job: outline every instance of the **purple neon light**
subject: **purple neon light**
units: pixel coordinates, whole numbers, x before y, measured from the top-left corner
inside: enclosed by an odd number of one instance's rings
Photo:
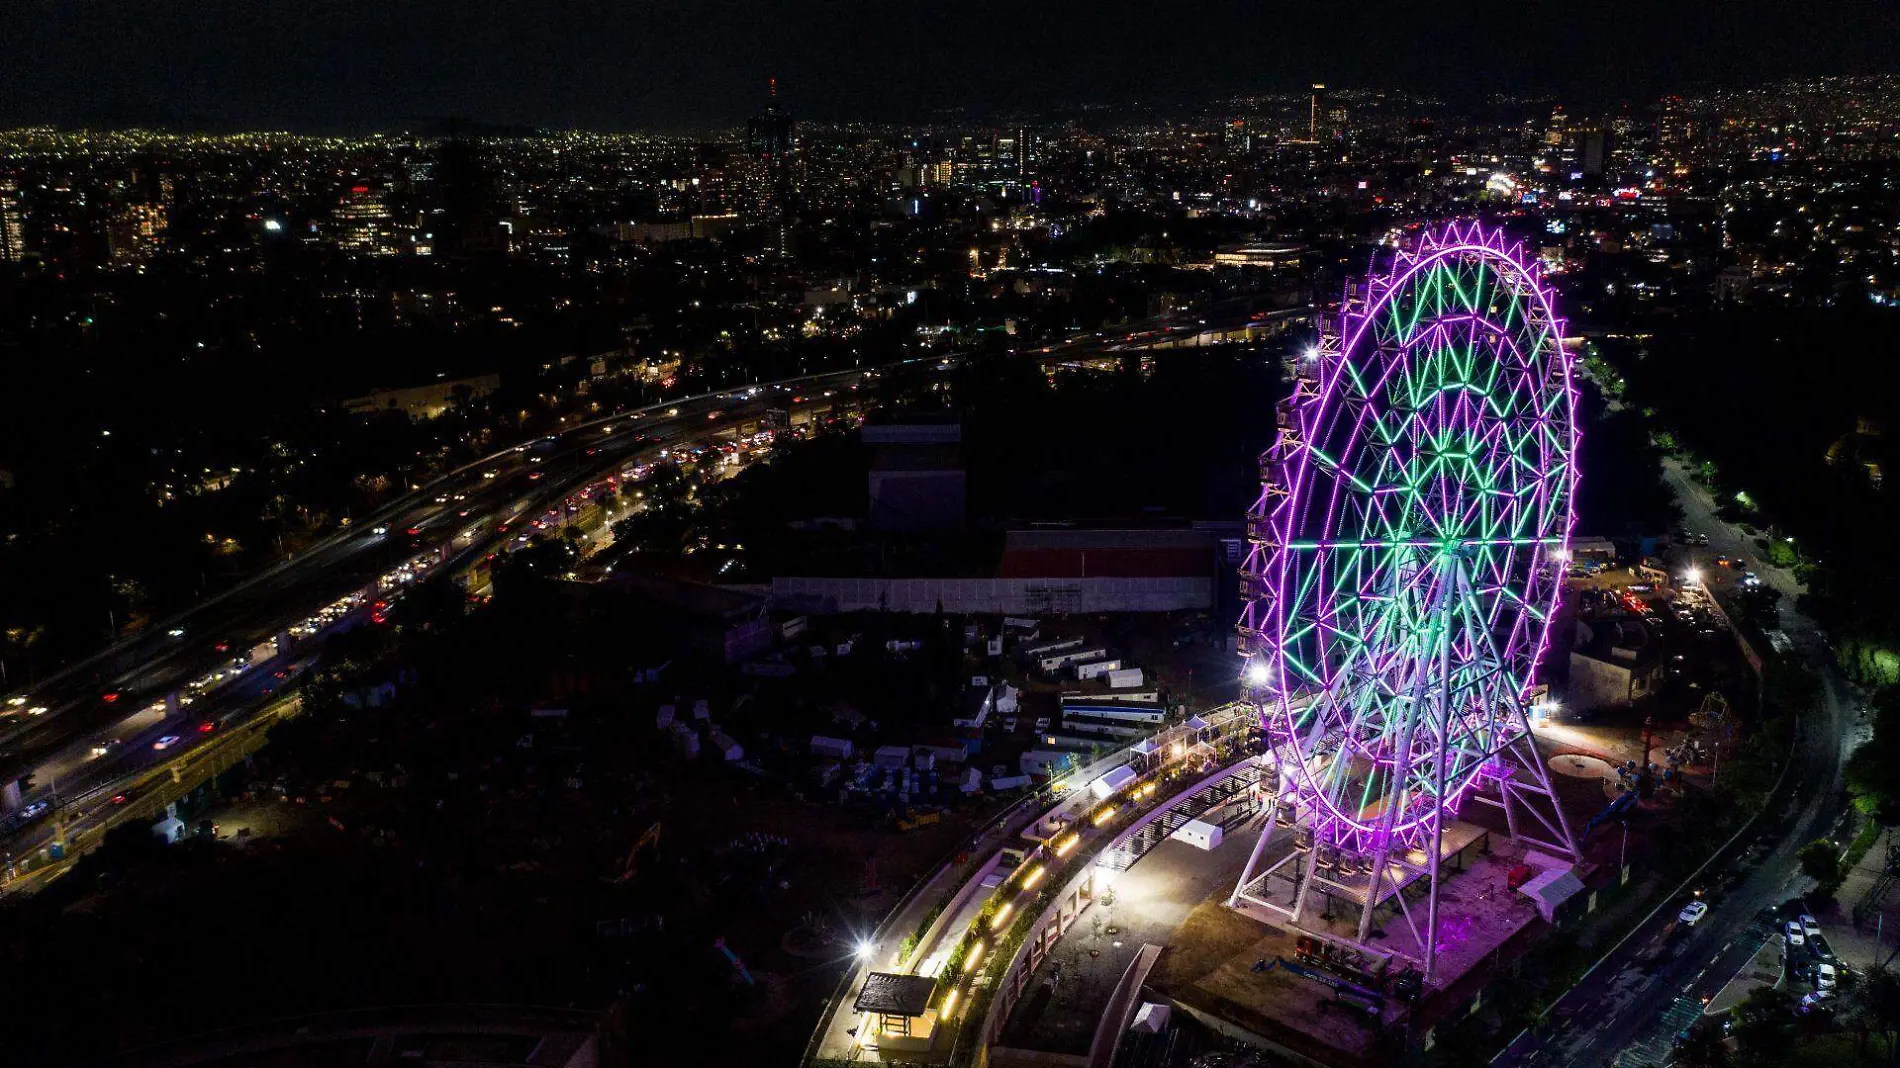
[[[1267,530],[1248,558],[1253,597],[1241,621],[1250,661],[1265,661],[1270,681],[1260,687],[1262,724],[1274,741],[1311,758],[1307,746],[1336,747],[1336,763],[1355,752],[1371,778],[1400,764],[1389,725],[1366,737],[1308,720],[1339,714],[1342,688],[1359,687],[1357,699],[1385,701],[1380,716],[1402,705],[1397,689],[1379,690],[1401,676],[1363,676],[1370,653],[1332,661],[1327,635],[1398,643],[1386,661],[1401,658],[1427,624],[1397,636],[1346,632],[1380,591],[1366,586],[1329,592],[1307,621],[1288,616],[1304,594],[1294,584],[1364,567],[1355,558],[1342,565],[1327,558],[1333,551],[1398,550],[1412,542],[1378,539],[1350,525],[1390,520],[1365,502],[1407,499],[1401,519],[1433,492],[1439,512],[1423,516],[1435,527],[1460,530],[1484,520],[1496,498],[1532,490],[1529,517],[1542,522],[1533,538],[1486,542],[1503,557],[1493,585],[1469,587],[1488,598],[1489,611],[1472,617],[1466,604],[1433,617],[1449,636],[1452,616],[1462,614],[1460,657],[1487,656],[1468,631],[1492,629],[1506,610],[1513,614],[1502,650],[1488,637],[1489,655],[1510,667],[1510,700],[1522,702],[1547,648],[1559,585],[1549,573],[1551,550],[1570,547],[1577,468],[1576,382],[1549,291],[1519,245],[1474,222],[1428,230],[1365,283],[1362,302],[1349,289],[1344,312],[1324,336],[1315,390],[1296,389],[1290,446],[1278,442],[1263,459],[1279,476],[1264,489],[1254,515]],[[1481,412],[1467,398],[1472,383],[1442,383],[1423,404],[1432,411],[1402,419],[1410,452],[1387,440],[1385,457],[1413,464],[1427,454],[1433,427],[1469,440],[1529,449],[1538,473],[1508,495],[1488,485],[1478,494],[1461,479],[1426,471],[1432,491],[1372,485],[1355,473],[1370,453],[1368,421],[1384,426],[1395,378],[1458,347],[1455,329],[1469,359],[1482,350],[1510,391],[1502,409],[1486,387]],[[1416,832],[1443,813],[1455,813],[1490,762],[1459,749],[1466,762],[1444,780],[1442,797],[1412,789],[1409,776],[1420,761],[1416,692],[1402,701],[1412,721],[1399,734],[1408,778],[1376,800],[1405,804],[1392,833],[1416,845]],[[1505,299],[1525,317],[1499,324],[1497,307],[1440,315],[1399,334],[1399,344],[1369,343],[1369,333],[1400,300],[1421,301],[1421,285],[1437,281],[1441,306],[1446,265],[1472,270],[1476,294]],[[1345,811],[1332,797],[1342,771],[1328,768],[1331,787],[1315,778],[1319,765],[1303,758],[1288,762],[1296,799],[1328,841],[1363,849],[1386,845],[1383,812],[1367,822],[1363,805]],[[1466,705],[1463,692],[1427,726],[1426,756],[1444,765],[1453,727],[1495,749],[1522,732],[1492,700]],[[1439,590],[1422,572],[1375,563],[1369,580],[1398,583],[1390,600]],[[1357,411],[1338,422],[1350,378],[1372,363],[1378,372],[1369,385],[1361,381]],[[1322,656],[1310,669],[1290,662],[1289,648],[1310,633]],[[1290,699],[1300,690],[1318,692],[1317,713],[1296,712]],[[1408,679],[1427,678],[1430,666],[1414,658],[1393,666]],[[1339,441],[1356,453],[1329,457],[1317,451]],[[1330,485],[1317,525],[1313,494]],[[1316,560],[1303,571],[1295,548]],[[1506,464],[1531,462],[1513,454]]]

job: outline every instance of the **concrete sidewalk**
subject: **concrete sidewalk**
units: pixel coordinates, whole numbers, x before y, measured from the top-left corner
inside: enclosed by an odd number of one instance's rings
[[[1890,961],[1900,948],[1900,891],[1895,878],[1884,871],[1890,846],[1900,849],[1900,837],[1896,837],[1893,828],[1885,828],[1845,880],[1833,901],[1815,912],[1823,924],[1825,936],[1839,958],[1850,968],[1861,971]]]
[[[1727,1012],[1743,1002],[1755,988],[1779,986],[1784,977],[1783,961],[1786,953],[1785,936],[1775,935],[1769,937],[1756,952],[1707,1004],[1703,1014],[1713,1016]]]

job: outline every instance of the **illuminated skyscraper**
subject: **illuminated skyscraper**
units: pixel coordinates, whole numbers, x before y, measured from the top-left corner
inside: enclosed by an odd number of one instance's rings
[[[353,252],[372,255],[388,254],[394,251],[391,213],[381,194],[364,184],[353,185],[333,214],[338,246]]]
[[[167,212],[163,205],[151,203],[135,203],[122,206],[109,218],[106,229],[108,255],[112,262],[126,264],[142,263],[152,258],[162,249],[168,222]]]
[[[1669,164],[1679,163],[1685,154],[1692,132],[1687,111],[1680,97],[1672,96],[1662,99],[1659,111],[1657,131],[1657,143],[1661,160]]]
[[[18,262],[24,259],[24,228],[19,202],[17,185],[10,180],[0,180],[0,262]]]
[[[749,154],[761,167],[765,183],[766,198],[782,209],[788,206],[796,189],[795,167],[797,147],[795,123],[793,117],[779,108],[776,93],[776,79],[768,79],[768,102],[763,114],[751,118],[747,124],[747,149]]]
[[[772,244],[782,255],[789,244],[788,221],[798,189],[796,128],[792,116],[779,108],[776,93],[776,78],[768,79],[768,102],[764,113],[747,120],[746,150],[753,163],[757,182],[756,197],[758,210],[772,236]]]
[[[1561,146],[1565,143],[1568,136],[1568,121],[1564,109],[1561,105],[1556,105],[1553,109],[1545,134],[1545,142],[1548,146],[1555,147]]]

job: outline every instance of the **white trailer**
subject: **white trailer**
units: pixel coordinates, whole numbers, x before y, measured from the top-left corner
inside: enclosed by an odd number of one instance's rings
[[[1124,739],[1135,739],[1147,736],[1151,732],[1145,728],[1116,724],[1099,722],[1065,716],[1061,722],[1062,728],[1079,734]]]
[[[1096,677],[1121,668],[1122,663],[1121,659],[1107,659],[1076,664],[1076,676],[1078,680],[1085,680]]]
[[[1054,673],[1069,665],[1103,658],[1107,655],[1105,647],[1086,650],[1076,650],[1061,652],[1041,658],[1038,662],[1039,668],[1045,673]]]
[[[1030,777],[1025,775],[1007,776],[992,777],[989,782],[990,788],[997,791],[1012,790],[1027,787],[1031,781]]]
[[[1190,820],[1172,834],[1171,838],[1204,850],[1211,850],[1222,844],[1223,832],[1219,826],[1199,820]]]
[[[1106,679],[1109,686],[1115,689],[1130,689],[1142,686],[1144,677],[1142,670],[1138,668],[1128,668],[1113,671],[1106,673]]]
[[[844,761],[850,760],[854,752],[853,743],[848,739],[842,739],[823,736],[812,736],[809,749],[812,754],[829,760]]]
[[[1027,657],[1041,657],[1066,650],[1078,648],[1083,644],[1083,638],[1079,637],[1063,638],[1025,648],[1020,651]]]
[[[873,766],[881,770],[896,770],[904,768],[910,756],[909,746],[899,745],[885,745],[877,748],[873,755]]]
[[[1166,719],[1166,708],[1157,704],[1147,704],[1123,701],[1105,701],[1077,696],[1074,700],[1065,697],[1060,708],[1064,722],[1079,717],[1155,726],[1161,725]]]

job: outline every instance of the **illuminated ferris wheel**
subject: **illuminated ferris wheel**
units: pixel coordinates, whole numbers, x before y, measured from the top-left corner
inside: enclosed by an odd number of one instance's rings
[[[1550,294],[1518,245],[1473,222],[1423,232],[1354,290],[1301,363],[1292,395],[1279,405],[1277,441],[1262,458],[1263,491],[1249,518],[1251,550],[1242,575],[1248,602],[1239,626],[1246,684],[1278,762],[1282,811],[1294,818],[1322,876],[1298,880],[1361,902],[1358,939],[1365,940],[1377,906],[1416,878],[1429,878],[1435,915],[1438,866],[1448,822],[1474,797],[1503,806],[1513,837],[1575,857],[1575,844],[1530,739],[1526,709],[1556,603],[1577,478],[1576,394]],[[1248,897],[1252,863],[1235,897]],[[1420,937],[1429,969],[1432,938]]]

